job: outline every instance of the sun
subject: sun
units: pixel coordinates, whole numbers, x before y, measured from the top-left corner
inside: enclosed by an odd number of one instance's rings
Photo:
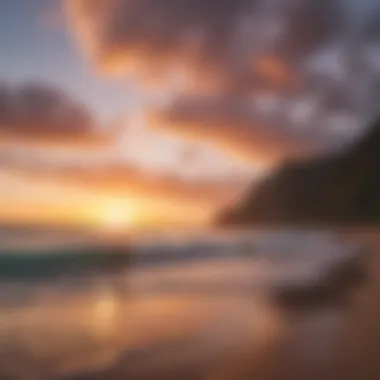
[[[131,228],[134,224],[134,213],[131,207],[129,207],[123,204],[116,203],[112,203],[106,205],[100,210],[99,215],[100,222],[103,227],[109,230],[121,230],[127,228]]]

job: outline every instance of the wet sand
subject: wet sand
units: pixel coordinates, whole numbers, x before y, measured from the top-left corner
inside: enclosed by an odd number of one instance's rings
[[[2,283],[0,289],[0,380],[93,380],[198,379],[213,380],[258,379],[263,380],[300,379],[380,379],[380,259],[377,254],[380,240],[376,233],[349,234],[372,245],[369,282],[361,289],[334,301],[321,301],[318,305],[290,310],[279,307],[254,286],[252,279],[255,268],[247,259],[208,261],[171,265],[162,268],[134,269],[122,278],[98,277],[91,280],[62,279],[49,283]]]
[[[369,281],[366,287],[355,296],[343,335],[334,354],[330,371],[330,378],[346,380],[363,379],[374,380],[380,379],[380,233],[377,230],[369,232],[363,232],[358,234],[358,239],[362,241],[370,247]]]

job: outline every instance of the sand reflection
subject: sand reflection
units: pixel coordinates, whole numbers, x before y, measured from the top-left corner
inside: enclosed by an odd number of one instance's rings
[[[337,326],[341,324],[340,317],[327,317],[320,324],[322,314],[313,312],[311,317],[286,313],[271,302],[254,280],[254,273],[259,271],[248,260],[213,260],[190,264],[188,263],[148,269],[136,268],[123,277],[96,276],[87,282],[83,280],[76,285],[69,279],[42,284],[30,283],[7,284],[8,298],[12,298],[12,289],[17,289],[18,303],[5,302],[0,313],[0,378],[21,380],[75,378],[79,375],[89,379],[149,379],[153,378],[172,379],[241,379],[259,376],[263,379],[270,378],[273,366],[285,372],[284,364],[288,355],[303,363],[319,363],[318,355],[328,350],[336,336]],[[307,342],[311,336],[314,343],[311,351]]]

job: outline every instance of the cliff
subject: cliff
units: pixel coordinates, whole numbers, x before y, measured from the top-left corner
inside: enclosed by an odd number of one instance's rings
[[[245,198],[232,208],[223,212],[217,218],[217,224],[226,225],[271,224],[302,224],[357,223],[372,224],[380,222],[380,118],[358,142],[351,145],[345,152],[327,157],[294,162],[287,162],[261,183],[252,187],[248,192]]]

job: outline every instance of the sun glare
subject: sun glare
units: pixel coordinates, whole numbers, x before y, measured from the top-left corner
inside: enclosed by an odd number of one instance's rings
[[[109,204],[100,210],[100,216],[99,214],[100,222],[104,228],[111,230],[119,230],[132,227],[134,222],[134,217],[132,209],[122,204],[115,203],[117,204]]]

